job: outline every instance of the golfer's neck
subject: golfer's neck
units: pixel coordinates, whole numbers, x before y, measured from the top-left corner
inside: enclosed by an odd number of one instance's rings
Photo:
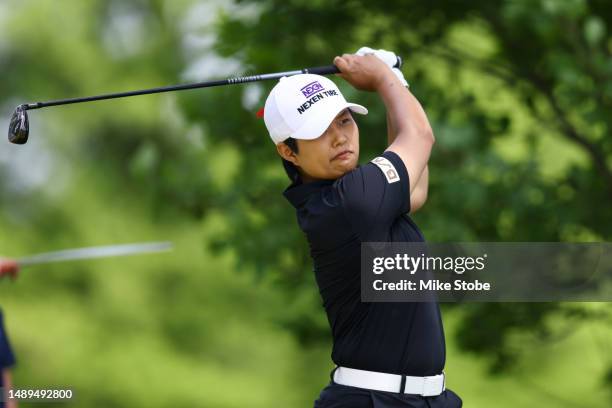
[[[319,180],[303,173],[301,173],[300,176],[301,178],[303,183],[306,184],[314,182]]]

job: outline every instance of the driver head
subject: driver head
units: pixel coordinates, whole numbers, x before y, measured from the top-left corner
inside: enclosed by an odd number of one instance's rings
[[[26,106],[24,105],[19,105],[15,110],[11,118],[9,128],[8,134],[8,138],[11,143],[18,144],[24,144],[27,142],[29,134],[29,124]]]

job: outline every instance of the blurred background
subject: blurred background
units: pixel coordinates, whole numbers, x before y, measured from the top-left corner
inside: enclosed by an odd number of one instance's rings
[[[292,207],[281,194],[288,182],[262,120],[255,116],[274,82],[269,82],[41,109],[30,113],[30,142],[23,147],[0,142],[0,254],[12,257],[64,248],[141,241],[172,240],[176,249],[167,254],[32,267],[15,282],[0,281],[0,303],[19,363],[14,373],[17,388],[71,387],[76,400],[51,406],[108,407],[308,407],[326,383],[331,367],[329,329],[312,274],[307,243],[297,227]],[[247,1],[145,0],[0,0],[0,129],[5,129],[16,104],[330,64],[334,56],[366,46],[394,50],[405,58],[404,73],[429,116],[437,138],[430,164],[430,192],[427,204],[413,217],[429,241],[609,241],[612,237],[612,8],[606,0],[410,1],[251,0]],[[447,364],[448,386],[462,397],[466,407],[608,407],[612,405],[612,307],[606,303],[443,304],[448,350]],[[370,115],[359,119],[363,163],[386,148],[385,109],[376,95],[356,91],[336,78],[347,98],[370,108]]]

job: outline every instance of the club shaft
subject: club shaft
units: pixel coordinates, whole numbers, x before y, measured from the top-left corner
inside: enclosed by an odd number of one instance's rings
[[[113,257],[124,256],[147,253],[165,252],[172,249],[172,244],[169,242],[154,242],[152,243],[141,243],[94,247],[81,248],[64,250],[34,255],[18,259],[17,262],[20,266],[27,266],[41,264],[89,259]]]
[[[322,75],[327,75],[341,72],[333,65],[328,66],[315,67],[298,70],[249,76],[228,78],[228,79],[208,81],[189,84],[178,85],[139,90],[86,97],[66,99],[43,102],[39,102],[21,105],[28,110],[37,109],[46,107],[111,99],[173,91],[193,89],[245,83],[267,80],[278,79],[284,76],[289,76],[304,73],[310,73]]]

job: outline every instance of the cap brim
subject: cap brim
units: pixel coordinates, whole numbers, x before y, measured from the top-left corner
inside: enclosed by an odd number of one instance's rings
[[[321,136],[327,129],[336,116],[345,109],[349,109],[358,114],[366,115],[368,111],[364,106],[357,104],[347,102],[339,107],[335,110],[326,111],[321,114],[317,120],[312,120],[306,123],[291,135],[292,138],[306,140],[312,140]]]

